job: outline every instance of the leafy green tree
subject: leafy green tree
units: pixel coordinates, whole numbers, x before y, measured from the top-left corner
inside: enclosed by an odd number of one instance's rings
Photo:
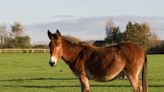
[[[155,40],[158,41],[157,35],[156,37],[155,34],[153,34],[150,30],[150,26],[146,23],[140,24],[136,22],[135,23],[129,22],[126,27],[126,29],[124,33],[125,35],[124,40],[125,38],[125,41],[137,42],[138,43],[144,48],[146,49],[154,45],[155,44],[150,45],[150,44],[152,41],[151,42],[152,38],[154,42]],[[157,38],[154,38],[155,37]]]
[[[12,31],[14,36],[16,37],[20,37],[22,35],[23,31],[23,27],[20,23],[16,22],[11,26],[12,30],[10,31]]]
[[[16,37],[15,39],[11,38],[10,39],[6,45],[4,46],[7,48],[30,48],[31,46],[30,42],[30,38],[28,36],[24,36],[22,37]]]
[[[18,43],[17,41],[16,48],[27,48],[31,47],[30,43],[30,39],[29,36],[23,36],[22,37],[18,37],[14,38],[17,39]]]

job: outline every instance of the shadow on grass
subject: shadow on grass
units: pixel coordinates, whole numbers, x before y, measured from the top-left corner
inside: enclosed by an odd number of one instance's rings
[[[0,80],[0,82],[11,81],[22,81],[35,80],[77,80],[77,78],[31,78],[27,79],[16,79],[4,80]]]
[[[7,87],[17,87],[30,88],[61,88],[65,87],[63,88],[77,87],[82,87],[79,85],[62,85],[48,86],[34,86],[30,85],[32,86],[28,85],[2,85],[0,86]],[[131,85],[92,85],[94,84],[90,85],[90,87],[98,87],[96,88],[100,87],[98,88],[105,87],[111,87],[114,88],[112,87],[117,88],[121,87],[126,88],[131,87]],[[153,88],[163,88],[164,86],[164,85],[149,85],[149,89],[150,87]]]
[[[43,86],[29,85],[0,85],[0,86],[7,87],[17,87],[32,88],[56,88],[71,87],[82,87],[79,85],[59,85],[47,86]],[[14,81],[18,82],[23,81],[27,81],[32,80],[30,81],[37,80],[35,81],[40,80],[79,80],[76,78],[30,78],[28,79],[18,79],[4,80],[0,80],[0,82],[9,82]],[[110,85],[112,84],[108,85],[100,85],[102,84],[98,85],[91,84],[90,87],[131,87],[131,85]],[[164,86],[164,85],[151,85],[150,83],[149,87],[158,88],[163,88]]]
[[[59,78],[43,78],[39,77],[41,78],[36,78],[22,79],[14,79],[4,80],[0,80],[0,82],[11,81],[27,81],[30,80],[28,81],[39,80],[78,80],[78,78],[72,78],[74,77],[70,78],[61,78],[63,77]],[[150,79],[147,81],[153,81],[155,79]],[[129,80],[127,79],[118,79],[121,80]],[[164,79],[160,79],[160,81],[164,81]],[[140,78],[140,80],[141,80],[141,79]]]

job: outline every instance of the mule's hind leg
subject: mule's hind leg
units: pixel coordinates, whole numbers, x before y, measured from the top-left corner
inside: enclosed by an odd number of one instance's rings
[[[128,64],[127,65],[125,68],[125,71],[130,82],[133,88],[133,91],[136,92],[142,92],[142,88],[139,78],[139,74],[142,68],[143,64],[143,63],[142,59],[137,59],[139,60],[133,60],[133,62],[131,62]]]
[[[142,87],[139,80],[138,75],[136,75],[128,73],[128,75],[127,75],[131,84],[133,88],[133,91],[136,92],[142,92]]]
[[[137,67],[137,64],[133,65],[134,66],[131,65],[130,67],[126,67],[125,71],[130,82],[133,88],[133,91],[136,92],[142,92],[142,87],[140,83],[139,76],[140,71],[142,67],[138,65]]]

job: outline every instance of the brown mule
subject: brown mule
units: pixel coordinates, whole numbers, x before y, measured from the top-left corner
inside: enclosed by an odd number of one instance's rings
[[[96,47],[90,44],[84,43],[74,43],[70,41],[65,37],[62,36],[58,30],[57,31],[54,35],[49,31],[48,30],[48,35],[50,39],[51,40],[49,45],[50,49],[50,53],[51,57],[49,62],[51,66],[56,65],[58,61],[59,58],[61,58],[67,63],[70,68],[79,79],[81,84],[82,90],[82,92],[89,92],[90,88],[88,79],[90,79],[98,81],[110,81],[116,78],[122,74],[123,73],[125,73],[130,81],[131,84],[134,92],[147,92],[147,61],[145,52],[143,48],[142,48],[138,45],[134,43],[126,42],[128,43],[122,43],[118,45],[107,47]],[[142,87],[141,85],[138,77],[140,72],[143,67],[142,74]]]

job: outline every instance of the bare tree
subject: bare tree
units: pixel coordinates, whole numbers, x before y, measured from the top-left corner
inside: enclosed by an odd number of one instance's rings
[[[106,28],[106,36],[105,40],[109,43],[113,44],[120,43],[123,41],[123,34],[120,32],[120,28],[117,26],[115,26],[113,21],[111,17],[106,23],[105,30]]]
[[[6,37],[7,35],[6,29],[6,25],[4,24],[0,24],[0,36]]]
[[[1,49],[2,47],[5,43],[5,39],[7,38],[6,25],[4,24],[0,24],[0,41]]]
[[[113,19],[111,18],[106,22],[105,26],[106,34],[106,38],[104,39],[111,39],[113,35],[112,32],[113,32],[114,24]]]
[[[151,33],[151,35],[149,35],[148,42],[148,48],[152,48],[156,47],[160,45],[160,40],[155,33]]]

